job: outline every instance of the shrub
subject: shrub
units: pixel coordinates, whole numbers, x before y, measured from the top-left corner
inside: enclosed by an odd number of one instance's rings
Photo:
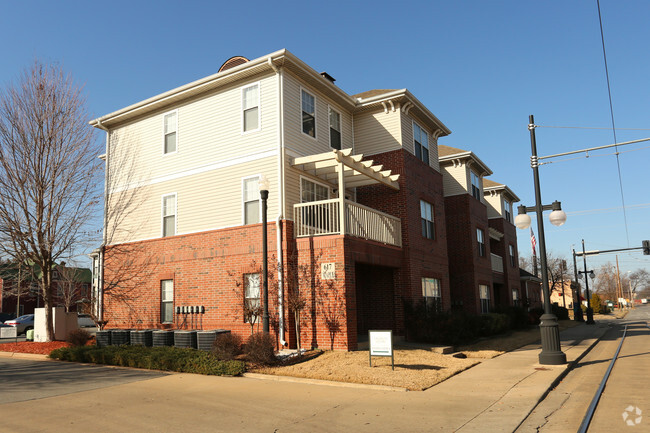
[[[559,320],[568,320],[569,318],[568,308],[561,307],[555,304],[551,304],[552,309],[551,307],[552,312],[557,318]]]
[[[594,313],[600,313],[602,309],[602,305],[600,297],[595,293],[593,293],[591,299],[591,309],[592,307]]]
[[[271,365],[275,363],[276,359],[274,352],[274,347],[275,347],[273,339],[269,333],[262,333],[264,332],[252,334],[247,340],[244,352],[245,351],[247,358],[251,362],[265,365]]]
[[[242,353],[242,340],[239,335],[230,333],[224,333],[222,334],[218,334],[212,346],[212,353],[220,360],[232,360],[238,355]]]
[[[505,307],[495,307],[493,312],[505,314],[509,317],[510,321],[510,327],[513,329],[523,329],[529,326],[529,315],[524,308],[520,307],[510,306]]]
[[[504,333],[510,329],[510,318],[506,314],[494,313],[488,313],[480,315],[480,332],[482,336],[489,336]]]
[[[88,341],[92,338],[91,334],[87,331],[83,329],[77,329],[68,333],[67,340],[72,346],[85,346]]]
[[[98,347],[94,346],[80,346],[56,349],[50,353],[49,358],[75,362],[84,362],[160,370],[212,375],[225,375],[236,376],[245,372],[245,364],[241,361],[221,361],[207,352],[191,349],[183,349],[172,347],[117,346]]]

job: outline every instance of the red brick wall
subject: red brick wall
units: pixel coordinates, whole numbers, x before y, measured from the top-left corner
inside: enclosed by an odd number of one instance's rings
[[[507,305],[512,305],[512,289],[517,289],[522,300],[522,294],[518,262],[517,239],[516,227],[511,223],[502,218],[493,218],[489,220],[489,226],[504,234],[503,238],[499,241],[491,240],[491,248],[493,253],[502,256],[504,260],[504,273],[503,277],[506,297],[501,299],[507,300]],[[515,258],[514,267],[511,263],[509,251],[509,245],[514,246]]]
[[[479,284],[484,284],[489,286],[491,290],[491,302],[495,299],[492,290],[492,275],[487,213],[486,206],[468,194],[445,197],[447,240],[452,302],[460,308],[461,303],[464,310],[469,312],[476,313],[480,312]],[[477,228],[481,228],[484,232],[485,248],[486,246],[485,256],[479,258],[476,234]]]
[[[441,174],[405,150],[397,150],[367,157],[391,170],[393,174],[400,174],[399,182],[400,190],[394,191],[383,185],[362,187],[357,189],[357,200],[361,203],[400,218],[402,222],[402,240],[403,244],[402,261],[395,274],[395,291],[396,327],[398,335],[403,335],[404,330],[403,317],[403,301],[411,302],[422,299],[422,278],[427,277],[440,279],[443,308],[448,310],[451,306],[447,248],[447,232],[445,226],[445,206]],[[420,199],[434,205],[435,239],[431,240],[422,236],[420,209]]]

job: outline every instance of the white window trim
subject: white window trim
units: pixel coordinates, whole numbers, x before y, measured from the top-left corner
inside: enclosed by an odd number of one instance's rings
[[[412,129],[413,153],[415,157],[415,126],[417,125],[420,129],[422,133],[426,134],[427,138],[427,147],[428,161],[424,161],[420,158],[419,157],[420,161],[424,162],[428,165],[431,165],[431,161],[430,148],[431,148],[430,141],[429,132],[418,123],[414,120],[412,120]]]
[[[176,154],[179,150],[179,118],[178,109],[177,109],[162,114],[162,153],[163,157]],[[170,114],[176,114],[176,151],[165,153],[165,117]]]
[[[175,206],[175,215],[174,213],[175,218],[174,223],[175,223],[174,232],[175,232],[173,236],[179,235],[178,230],[178,202],[177,193],[175,192],[173,193],[166,193],[161,196],[161,206],[160,210],[161,214],[161,233],[160,231],[161,238],[165,237],[164,230],[164,217],[165,219],[164,210],[164,199],[170,196],[174,196]]]
[[[160,280],[160,322],[162,324],[174,324],[174,313],[175,291],[175,283],[173,278],[169,279]],[[172,297],[171,301],[166,302],[171,302],[172,306],[172,316],[171,321],[162,321],[162,308],[165,301],[163,301],[163,281],[172,281]]]
[[[299,187],[300,196],[299,194],[300,203],[302,203],[303,191],[303,179],[310,182],[324,187],[327,189],[328,196],[327,200],[331,199],[332,194],[332,190],[331,186],[327,184],[302,175],[300,177],[300,189]]]
[[[245,181],[250,179],[257,178],[258,182],[258,186],[262,175],[261,173],[241,178],[241,221],[242,225],[246,225],[245,202],[246,204],[245,197]],[[262,206],[261,193],[258,198],[258,201],[260,220],[258,223],[261,223],[262,210]]]
[[[332,130],[331,124],[330,111],[332,111],[338,114],[339,116],[339,128],[340,128],[339,132],[341,136],[341,141],[340,146],[341,144],[341,149],[344,149],[343,142],[342,119],[343,119],[340,111],[334,108],[329,104],[328,105],[328,144],[331,149],[335,149],[332,147],[331,138],[331,128]]]
[[[317,107],[318,103],[318,99],[314,93],[314,92],[308,90],[301,86],[300,85],[299,104],[299,121],[300,131],[302,135],[308,137],[314,141],[318,141],[318,133],[317,129],[318,125],[318,111]],[[314,128],[315,136],[313,137],[303,131],[302,106],[302,91],[310,95],[314,98]],[[329,142],[328,145],[329,148]]]
[[[241,134],[244,135],[257,132],[262,129],[261,120],[261,82],[259,81],[241,87],[240,90],[241,117]],[[258,128],[253,130],[248,131],[244,131],[244,90],[257,85],[258,91]]]
[[[483,202],[483,190],[482,177],[473,170],[470,167],[469,172],[469,191],[470,195],[477,199],[478,201]],[[478,193],[479,197],[478,198],[474,197],[472,190],[473,185],[472,180],[472,174],[473,174],[477,177],[478,181]]]

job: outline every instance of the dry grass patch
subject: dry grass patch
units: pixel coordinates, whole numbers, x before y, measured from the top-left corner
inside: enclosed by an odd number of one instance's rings
[[[254,372],[258,373],[343,382],[400,387],[410,390],[424,390],[480,362],[473,359],[460,359],[447,355],[437,354],[427,350],[395,350],[394,354],[395,370],[391,370],[391,360],[387,357],[373,357],[371,368],[369,364],[368,351],[344,352],[324,352],[322,355],[294,365],[256,368]]]

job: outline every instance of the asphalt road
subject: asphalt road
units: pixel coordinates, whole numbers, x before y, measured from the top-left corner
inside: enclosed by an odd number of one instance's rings
[[[77,364],[54,361],[48,362],[0,357],[0,404],[12,402],[20,402],[57,396],[109,387],[122,384],[164,376],[166,373],[143,370],[115,368],[102,366]],[[4,408],[0,405],[0,419],[3,419]]]
[[[618,319],[599,342],[537,407],[517,431],[521,432],[560,433],[577,431],[608,367],[620,343],[625,325],[628,325],[627,333],[619,354],[588,430],[589,433],[634,431],[650,431],[650,327],[650,306],[644,305],[631,310],[623,321]],[[635,426],[628,426],[627,420],[634,422]],[[623,413],[630,408],[628,415],[624,418]],[[640,419],[637,408],[641,411]]]

